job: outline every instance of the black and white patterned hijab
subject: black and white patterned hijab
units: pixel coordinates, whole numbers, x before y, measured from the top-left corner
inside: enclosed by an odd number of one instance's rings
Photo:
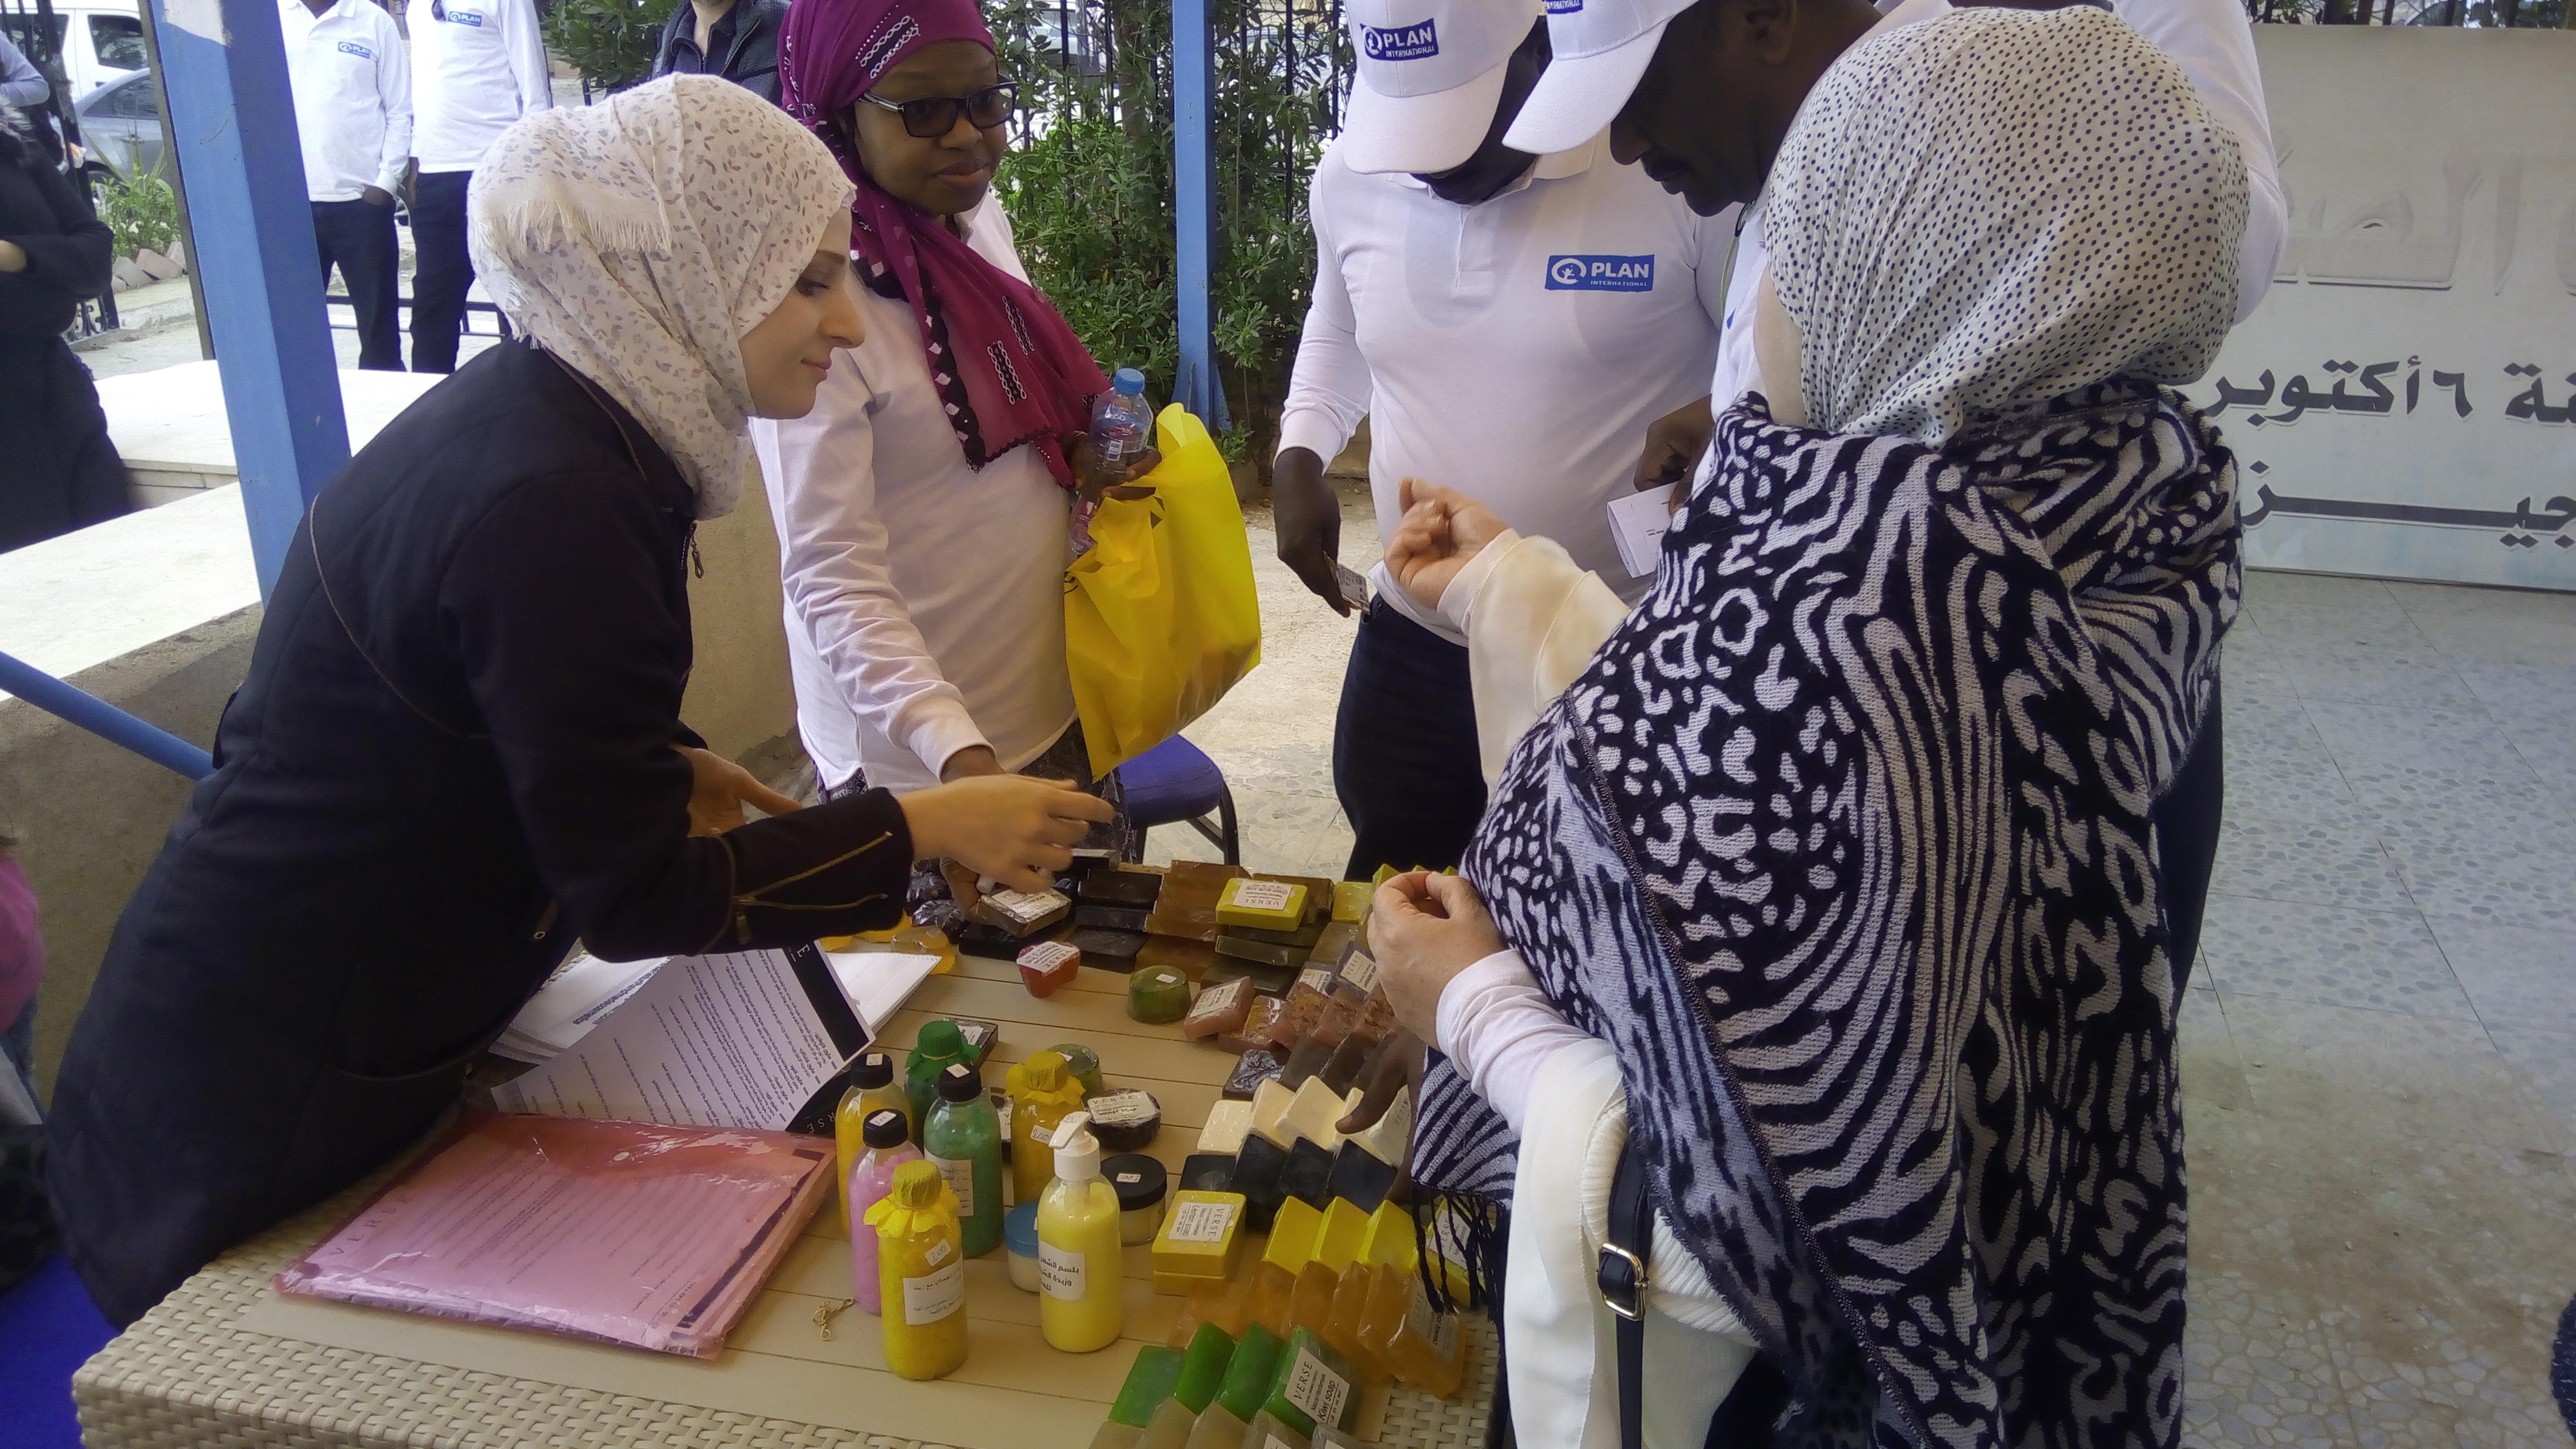
[[[2231,296],[2245,182],[2231,148],[2201,166],[2158,165],[2154,147],[2102,149],[2088,116],[2144,77],[2168,98],[2138,118],[2184,150],[2200,106],[2117,20],[2092,12],[1965,12],[1872,40],[1826,76],[1809,108],[1877,126],[1860,90],[1903,83],[1914,95],[1905,169],[1809,120],[1782,159],[1845,208],[1919,217],[1917,187],[2004,166],[2029,180],[2013,242],[1964,253],[1918,224],[1828,250],[1771,222],[1776,286],[1800,297],[1830,370],[1807,373],[1837,431],[1780,426],[1754,395],[1719,419],[1716,464],[1673,518],[1654,589],[1512,753],[1465,870],[1567,1019],[1613,1046],[1658,1209],[1796,1388],[1785,1444],[2170,1449],[2181,1424],[2185,1197],[2159,866],[2147,816],[2196,735],[2240,588],[2234,464],[2212,428],[2155,377],[2214,351]],[[1427,1081],[1416,1178],[1468,1202],[1506,1196],[1515,1152],[1507,1130],[1442,1062]],[[2134,213],[2212,208],[2196,263],[2158,253],[2163,284],[2053,270],[2028,256],[2110,254]],[[1870,346],[1842,317],[1916,319],[1908,354]],[[2020,56],[2021,88],[1999,92],[1985,47]],[[1808,268],[1822,255],[1857,273],[1829,289]],[[2037,308],[2017,315],[1992,300],[2016,290]],[[2134,300],[2096,308],[2087,285]]]

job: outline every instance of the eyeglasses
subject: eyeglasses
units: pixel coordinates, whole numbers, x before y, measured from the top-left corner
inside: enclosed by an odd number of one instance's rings
[[[1004,81],[961,97],[923,97],[898,102],[885,100],[872,93],[863,94],[861,100],[901,115],[907,134],[915,138],[937,139],[953,130],[961,113],[979,129],[992,129],[1005,123],[1015,108],[1017,83]]]

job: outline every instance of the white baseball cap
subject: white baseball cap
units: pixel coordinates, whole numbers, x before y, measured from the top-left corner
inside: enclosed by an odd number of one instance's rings
[[[1544,0],[1553,58],[1507,134],[1507,146],[1541,156],[1581,146],[1606,129],[1633,93],[1670,20],[1691,6],[1696,0]]]
[[[1340,142],[1345,163],[1360,172],[1442,173],[1461,165],[1474,153],[1493,124],[1509,60],[1541,15],[1541,0],[1347,0],[1346,9],[1357,64]]]

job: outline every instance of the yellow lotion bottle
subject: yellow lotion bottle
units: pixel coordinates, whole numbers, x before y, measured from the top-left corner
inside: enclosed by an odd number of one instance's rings
[[[968,1345],[964,1263],[954,1196],[934,1163],[917,1159],[897,1167],[889,1194],[866,1210],[865,1223],[877,1233],[884,1348],[889,1368],[905,1379],[922,1380],[943,1377],[964,1363]]]
[[[1123,1255],[1118,1197],[1100,1173],[1098,1140],[1089,1132],[1089,1114],[1076,1110],[1065,1117],[1052,1136],[1055,1179],[1045,1187],[1038,1212],[1041,1332],[1047,1344],[1063,1352],[1091,1352],[1117,1341],[1123,1328]]]

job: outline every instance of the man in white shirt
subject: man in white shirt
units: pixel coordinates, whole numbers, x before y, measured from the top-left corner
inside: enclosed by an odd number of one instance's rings
[[[281,0],[281,24],[325,287],[337,265],[356,314],[361,369],[402,370],[398,285],[399,254],[392,214],[396,196],[407,180],[413,126],[408,57],[393,17],[369,0]]]
[[[1657,422],[1636,475],[1640,485],[1679,478],[1700,457],[1714,428],[1710,417],[1761,385],[1752,347],[1752,300],[1767,263],[1757,199],[1772,161],[1811,85],[1850,45],[1879,30],[1920,22],[1950,10],[1950,0],[1896,0],[1880,10],[1855,0],[1805,7],[1772,0],[1579,0],[1550,7],[1550,26],[1560,59],[1507,138],[1515,145],[1535,146],[1614,122],[1614,149],[1708,214],[1749,203],[1726,296],[1720,351],[1710,397]],[[2268,289],[2286,241],[2287,217],[2249,21],[2237,0],[2113,0],[2109,8],[2176,62],[2201,98],[2237,138],[2249,173],[2249,215],[2240,253],[2238,321],[2249,315]],[[2078,0],[1994,0],[2041,10]]]
[[[412,371],[452,373],[474,274],[466,240],[466,203],[473,170],[498,136],[525,113],[552,107],[549,66],[533,0],[410,0],[406,14],[413,47],[414,156],[420,169],[410,208],[416,255],[412,310]]]
[[[1464,480],[1513,526],[1556,539],[1633,600],[1651,581],[1622,567],[1605,508],[1629,492],[1636,442],[1649,421],[1696,395],[1713,357],[1728,225],[1703,220],[1610,156],[1599,130],[1538,153],[1506,148],[1501,135],[1549,62],[1539,0],[1353,0],[1348,9],[1359,68],[1343,132],[1318,164],[1309,204],[1320,256],[1314,293],[1283,415],[1274,476],[1280,555],[1328,603],[1347,612],[1336,577],[1339,507],[1322,469],[1369,416],[1373,494],[1382,534],[1395,530],[1405,476]],[[1357,837],[1347,873],[1362,879],[1380,866],[1445,868],[1458,862],[1484,808],[1464,637],[1381,575],[1353,645],[1335,734],[1334,783]]]

